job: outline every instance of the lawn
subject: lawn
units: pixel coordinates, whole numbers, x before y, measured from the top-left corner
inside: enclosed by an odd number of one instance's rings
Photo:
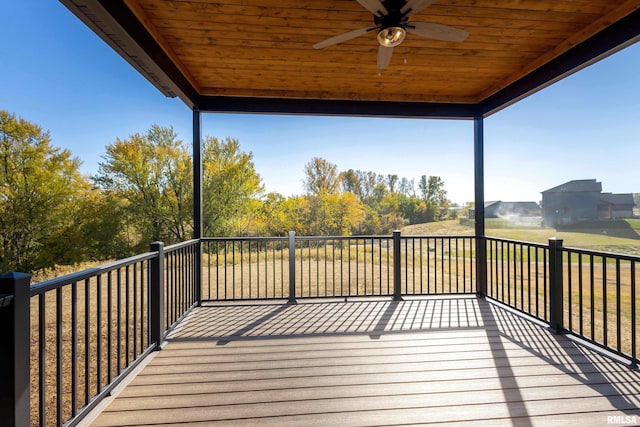
[[[522,226],[500,219],[488,219],[485,224],[485,231],[487,236],[537,243],[547,244],[549,238],[555,237],[563,239],[564,246],[608,252],[636,255],[640,255],[640,219],[629,219],[614,221],[600,221],[584,223],[580,226],[558,230],[548,227],[540,227]],[[457,219],[439,222],[411,225],[404,227],[401,231],[403,235],[474,235],[474,230],[473,226],[462,225]]]
[[[73,315],[73,301],[70,286],[60,292],[61,312],[56,311],[56,296],[52,291],[43,303],[47,311],[42,320],[38,316],[38,300],[32,299],[32,391],[38,391],[38,364],[44,367],[45,402],[50,411],[47,424],[52,423],[56,406],[60,406],[65,419],[71,415],[72,376],[76,376],[77,388],[75,395],[80,407],[87,401],[86,390],[91,395],[97,392],[98,383],[103,385],[148,342],[148,324],[145,319],[148,293],[124,282],[110,290],[104,276],[99,286],[94,278],[88,283],[93,290],[86,308],[84,301],[85,282],[78,283],[76,291],[80,298]],[[297,249],[296,274],[297,294],[306,296],[387,295],[393,292],[392,258],[391,247],[387,239],[355,239],[349,242],[310,243]],[[624,352],[633,353],[631,324],[636,320],[631,318],[631,301],[640,306],[638,291],[633,297],[629,278],[634,275],[640,283],[640,269],[633,269],[626,261],[617,265],[597,259],[593,271],[578,267],[575,255],[570,269],[565,269],[566,296],[571,295],[570,314],[568,299],[565,303],[566,322],[571,321],[574,329],[597,341],[605,341]],[[245,251],[252,247],[258,252],[237,254],[235,259],[219,259],[211,252],[204,252],[204,298],[286,298],[288,294],[288,248],[274,244],[267,251],[267,246],[244,245]],[[464,239],[407,239],[401,246],[403,293],[443,293],[475,290],[474,246]],[[640,254],[640,220],[600,223],[567,230],[514,225],[501,220],[488,220],[486,226],[487,236],[545,244],[551,236],[563,238],[565,246],[620,253]],[[548,304],[544,296],[545,281],[543,260],[535,261],[534,256],[507,247],[489,255],[489,293],[522,309],[538,308],[541,316]],[[403,227],[403,236],[472,236],[475,230],[454,220]],[[46,359],[38,359],[38,323],[42,321],[46,326]],[[77,372],[70,374],[71,356],[77,354]],[[32,401],[34,412],[33,425],[37,425],[37,398]],[[55,398],[58,385],[64,397],[60,402]],[[59,368],[63,380],[60,385],[54,379]],[[74,329],[77,336],[77,350],[72,349]],[[620,300],[620,316],[616,316],[616,300]],[[140,276],[147,273],[145,266],[138,270]],[[87,322],[85,314],[87,306],[91,314]],[[71,270],[93,267],[85,264]],[[135,283],[131,273],[122,272]],[[616,273],[621,277],[620,286],[616,282]],[[619,331],[622,342],[615,343]],[[58,345],[62,356],[56,359]],[[63,321],[59,330],[58,315]],[[609,340],[603,336],[606,328]],[[118,347],[118,353],[108,353]],[[531,258],[531,262],[519,262]],[[590,307],[594,307],[592,319]]]

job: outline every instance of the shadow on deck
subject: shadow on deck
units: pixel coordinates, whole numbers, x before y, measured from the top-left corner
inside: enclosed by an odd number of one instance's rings
[[[358,300],[351,302],[311,302],[294,305],[264,304],[260,305],[218,304],[196,308],[168,338],[168,343],[93,423],[98,426],[149,425],[258,425],[369,425],[434,424],[508,426],[640,424],[640,374],[566,337],[551,334],[545,327],[486,300],[444,297],[393,302],[386,300]]]

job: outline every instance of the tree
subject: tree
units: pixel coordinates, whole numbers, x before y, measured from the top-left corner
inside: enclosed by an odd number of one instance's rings
[[[352,234],[353,230],[358,230],[364,218],[365,207],[359,202],[353,193],[347,192],[340,194],[322,194],[318,196],[307,196],[308,204],[305,214],[302,218],[306,219],[306,227],[310,235],[347,235]]]
[[[354,194],[358,199],[362,200],[362,186],[357,171],[350,169],[340,174],[340,179],[343,192],[349,192]]]
[[[413,178],[412,180],[402,177],[400,181],[399,188],[399,193],[409,197],[414,196],[415,196],[414,182]]]
[[[338,192],[340,187],[340,183],[339,176],[336,165],[324,159],[315,156],[309,163],[305,164],[305,172],[306,176],[304,180],[304,186],[308,194],[317,196],[327,194],[334,194]]]
[[[439,176],[430,176],[422,175],[420,179],[418,187],[421,193],[422,199],[425,204],[422,216],[425,218],[426,222],[442,220],[446,215],[449,206],[449,202],[446,197],[446,191],[444,188],[444,182]]]
[[[223,140],[213,137],[205,137],[203,143],[203,213],[204,233],[208,236],[243,235],[248,233],[251,224],[258,212],[253,202],[263,191],[261,179],[255,169],[252,153],[241,152],[238,139],[227,138]]]
[[[53,266],[63,258],[69,262],[77,262],[80,253],[81,237],[68,241],[76,227],[75,219],[81,202],[91,187],[79,172],[80,162],[67,151],[51,146],[49,133],[44,131],[38,126],[5,111],[0,112],[0,270],[5,271],[17,270],[31,272]]]
[[[399,178],[397,174],[388,174],[386,179],[389,192],[393,193],[397,192],[397,188],[399,180]]]
[[[130,219],[141,234],[140,247],[146,247],[152,241],[160,240],[169,243],[185,240],[191,236],[192,194],[192,164],[188,151],[173,129],[154,125],[144,134],[137,133],[124,140],[118,139],[107,147],[103,162],[99,163],[99,172],[94,178],[101,188],[111,191],[126,202],[126,210]]]

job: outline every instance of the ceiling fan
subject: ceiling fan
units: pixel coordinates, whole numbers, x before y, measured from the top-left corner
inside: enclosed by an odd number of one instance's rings
[[[374,15],[374,26],[359,29],[335,36],[313,45],[314,49],[320,49],[356,38],[372,31],[378,31],[377,38],[379,44],[377,56],[377,67],[381,70],[388,66],[393,53],[393,49],[404,41],[407,32],[423,37],[446,41],[462,42],[470,35],[466,31],[445,25],[426,22],[409,22],[409,17],[423,10],[438,0],[355,0]]]

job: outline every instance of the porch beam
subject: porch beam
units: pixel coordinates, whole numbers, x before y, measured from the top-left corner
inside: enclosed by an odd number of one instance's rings
[[[207,112],[230,113],[283,114],[329,116],[373,117],[400,118],[417,118],[472,119],[480,113],[475,104],[452,104],[417,102],[403,102],[343,100],[308,99],[253,97],[201,96],[198,103],[201,110]]]

